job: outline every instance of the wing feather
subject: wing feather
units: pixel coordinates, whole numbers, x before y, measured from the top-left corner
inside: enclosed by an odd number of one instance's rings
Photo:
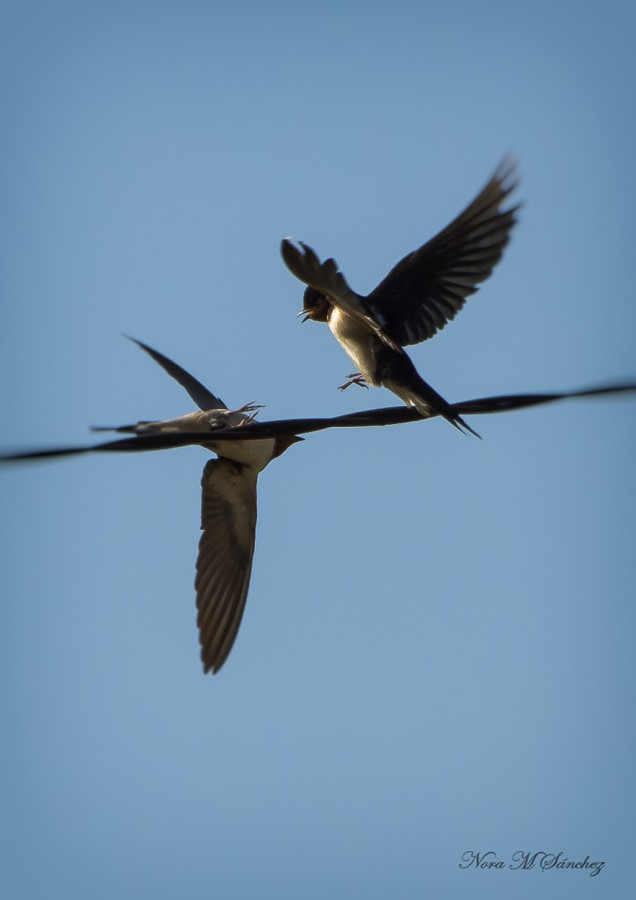
[[[244,610],[249,587],[254,549],[257,512],[256,491],[257,474],[251,469],[224,459],[208,461],[204,469],[202,480],[202,535],[200,540],[195,585],[197,595],[198,625],[204,671],[218,672],[226,660],[237,636]]]
[[[155,350],[146,344],[134,338],[127,336],[150,356],[187,391],[189,395],[201,410],[227,408],[223,401],[214,394],[182,367],[161,353]]]
[[[381,321],[384,334],[401,346],[417,343],[430,338],[452,320],[463,306],[466,298],[477,291],[480,283],[487,279],[502,255],[516,220],[517,206],[502,209],[503,204],[516,186],[514,162],[505,159],[481,192],[469,206],[435,237],[400,261],[366,299],[371,315]]]

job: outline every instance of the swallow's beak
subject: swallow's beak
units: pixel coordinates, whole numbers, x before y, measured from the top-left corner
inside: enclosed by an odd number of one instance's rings
[[[303,323],[307,321],[310,317],[310,315],[303,309],[296,314],[297,317],[304,316],[302,320]]]

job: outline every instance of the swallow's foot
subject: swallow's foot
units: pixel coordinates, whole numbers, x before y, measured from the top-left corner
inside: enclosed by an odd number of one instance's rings
[[[258,404],[253,402],[249,402],[237,410],[232,411],[238,413],[253,413],[247,417],[242,424],[247,424],[253,421],[258,413],[260,409],[264,408],[264,405]]]
[[[368,390],[368,385],[364,377],[359,373],[352,373],[347,376],[348,380],[337,388],[341,391],[345,390],[352,385],[355,384]]]

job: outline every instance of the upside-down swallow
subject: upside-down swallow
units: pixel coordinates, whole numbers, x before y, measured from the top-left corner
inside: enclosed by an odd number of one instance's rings
[[[421,378],[403,347],[429,339],[455,317],[465,301],[491,273],[508,242],[518,206],[502,208],[506,199],[516,186],[513,162],[504,160],[481,192],[466,209],[435,237],[400,261],[370,294],[362,296],[352,290],[332,257],[322,262],[309,246],[300,241],[300,249],[287,239],[281,242],[281,254],[290,271],[308,286],[304,293],[304,317],[327,323],[332,333],[359,370],[342,387],[355,383],[386,387],[426,417],[435,412],[457,427],[476,434],[438,393]]]
[[[257,511],[256,487],[258,475],[269,463],[301,438],[287,431],[272,437],[259,437],[249,440],[227,440],[227,430],[241,432],[243,425],[253,422],[256,406],[249,404],[236,411],[230,411],[224,403],[181,367],[140,341],[134,341],[183,386],[200,410],[167,421],[146,421],[116,428],[96,428],[97,432],[111,430],[135,436],[126,440],[114,441],[91,448],[71,448],[10,455],[3,459],[25,459],[85,452],[91,449],[118,450],[146,450],[196,443],[217,454],[218,458],[206,463],[202,477],[202,506],[201,529],[195,580],[198,628],[204,672],[218,672],[225,662],[235,641],[244,611],[250,580],[255,542]],[[226,440],[215,440],[214,433],[217,429],[225,434]]]
[[[209,440],[203,445],[219,457],[205,464],[202,479],[202,505],[201,530],[195,578],[198,629],[204,672],[218,672],[226,660],[237,636],[248,594],[254,550],[257,513],[257,479],[260,472],[273,460],[301,438],[294,435],[284,435],[278,437],[234,442]],[[172,420],[140,423],[116,429],[140,435],[177,432],[202,432],[229,427],[238,428],[254,419],[253,412],[259,408],[250,403],[236,411],[230,411],[223,402],[177,364],[141,342],[135,341],[185,388],[200,410]]]

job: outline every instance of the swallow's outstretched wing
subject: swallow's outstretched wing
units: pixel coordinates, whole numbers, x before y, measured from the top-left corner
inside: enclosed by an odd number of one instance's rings
[[[427,243],[401,260],[365,299],[373,317],[381,324],[382,331],[402,346],[418,343],[431,337],[451,321],[463,306],[467,297],[478,290],[478,285],[488,278],[501,257],[516,219],[517,206],[502,208],[507,198],[516,186],[514,162],[504,159],[490,180],[471,204],[445,228]]]
[[[208,390],[205,386],[179,365],[164,355],[137,339],[125,335],[148,354],[187,391],[192,400],[196,403],[200,410],[220,409],[227,408],[223,401]]]
[[[202,536],[200,540],[195,584],[197,599],[199,637],[204,671],[218,672],[228,656],[236,638],[243,614],[249,586],[254,549],[257,512],[256,488],[257,474],[252,470],[224,459],[210,460],[204,468],[202,480]]]

